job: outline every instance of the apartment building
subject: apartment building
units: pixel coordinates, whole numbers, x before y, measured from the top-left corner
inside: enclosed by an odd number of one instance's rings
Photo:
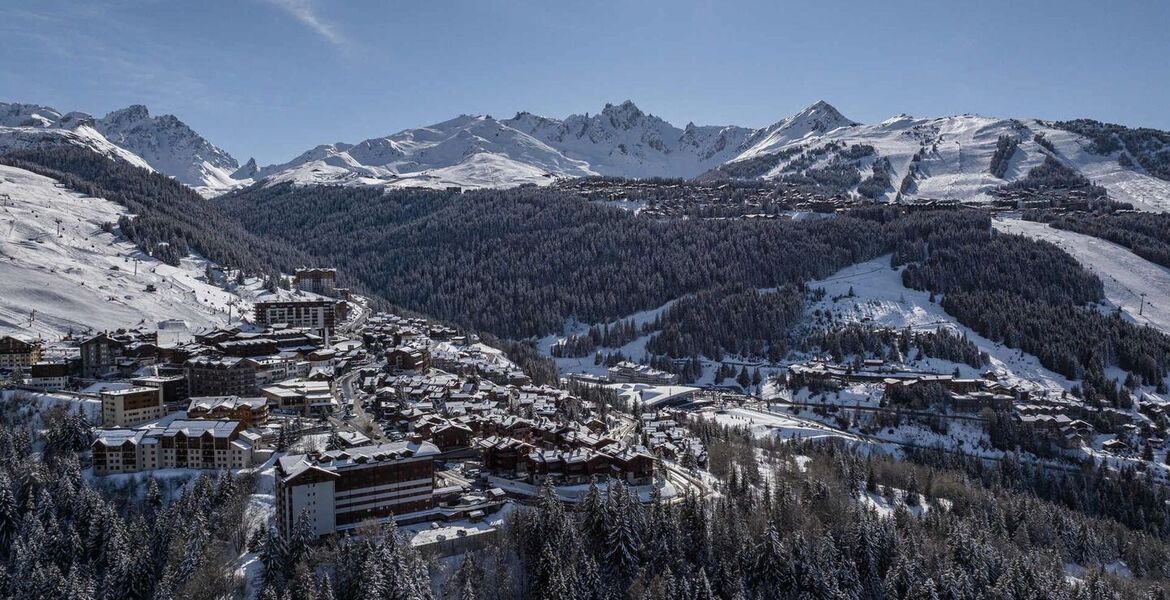
[[[218,420],[178,420],[165,427],[99,430],[92,446],[94,475],[102,475],[174,468],[214,469],[219,470],[248,468],[253,466],[255,448],[260,444],[260,434],[246,430],[244,424],[238,421]]]
[[[41,349],[38,343],[27,341],[11,336],[0,336],[0,371],[10,371],[19,370],[26,371],[40,359]]]
[[[160,389],[142,386],[123,389],[101,391],[102,417],[102,424],[106,427],[129,427],[159,419],[165,414],[165,407]]]
[[[336,285],[336,268],[301,268],[296,270],[293,279],[293,285],[295,289],[324,296],[334,297]]]
[[[224,420],[238,421],[248,428],[266,424],[269,415],[267,399],[262,397],[216,396],[214,397],[199,397],[191,398],[187,411],[187,419]]]
[[[237,357],[220,357],[202,356],[188,360],[185,365],[189,397],[208,396],[254,396],[256,392],[256,379],[257,373],[255,364],[249,360]]]
[[[358,447],[309,455],[288,455],[278,459],[276,473],[276,512],[281,531],[289,532],[303,511],[307,515],[318,537],[354,528],[363,521],[396,518],[434,508],[434,458],[440,451],[434,444],[399,441],[379,445]]]
[[[344,303],[333,300],[296,300],[292,301],[260,302],[255,303],[255,325],[265,328],[281,325],[291,328],[307,329],[318,335],[333,335],[336,323],[344,317]]]

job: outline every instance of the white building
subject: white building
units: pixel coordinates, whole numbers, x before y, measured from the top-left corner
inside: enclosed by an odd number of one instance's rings
[[[98,430],[97,439],[92,443],[94,471],[95,475],[102,475],[174,468],[186,468],[223,470],[253,467],[255,447],[260,444],[260,434],[245,430],[242,422],[222,420],[178,420],[165,427]]]
[[[400,441],[373,446],[365,446],[310,455],[288,455],[278,459],[276,473],[276,516],[282,532],[290,532],[301,514],[307,514],[318,537],[354,528],[364,521],[397,518],[434,508],[434,458],[441,452],[433,443]]]

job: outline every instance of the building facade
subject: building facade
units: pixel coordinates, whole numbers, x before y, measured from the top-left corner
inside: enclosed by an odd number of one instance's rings
[[[266,424],[269,416],[267,399],[260,397],[242,398],[238,396],[220,396],[216,397],[199,397],[191,398],[187,411],[187,419],[226,420],[239,421],[249,428]]]
[[[618,383],[641,383],[655,385],[676,385],[679,377],[675,374],[666,372],[643,365],[626,361],[623,361],[608,369],[608,375],[611,382]]]
[[[380,520],[428,510],[434,507],[434,457],[440,453],[434,444],[401,441],[307,455],[288,455],[278,459],[276,473],[276,513],[281,532],[290,532],[301,514],[306,513],[318,537],[354,528],[365,520]]]
[[[12,336],[0,336],[0,371],[12,371],[19,370],[27,372],[33,364],[39,360],[41,352],[39,344],[22,340]]]
[[[291,379],[260,388],[260,392],[272,407],[289,412],[298,412],[306,414],[330,414],[339,408],[339,403],[333,392],[330,382],[305,379]]]
[[[188,397],[211,396],[256,396],[256,366],[251,361],[237,357],[196,357],[185,363],[185,371],[188,384]]]
[[[25,385],[44,391],[53,391],[65,389],[69,382],[71,370],[69,365],[65,363],[38,362],[33,364],[28,370],[28,376],[25,380]]]
[[[271,327],[280,323],[291,328],[308,329],[319,335],[333,335],[338,320],[344,317],[343,312],[344,304],[333,300],[302,300],[298,301],[260,302],[255,303],[255,324],[261,327]]]
[[[102,333],[81,341],[80,350],[82,370],[82,378],[91,379],[100,377],[116,366],[117,360],[121,355],[122,344],[110,338],[108,334]]]
[[[168,410],[181,410],[187,406],[188,394],[188,385],[184,375],[149,375],[131,379],[131,383],[136,386],[153,387],[162,390],[163,401]]]
[[[113,390],[108,390],[101,392],[102,415],[102,425],[108,427],[129,427],[159,419],[165,414],[165,407],[160,389],[149,387],[132,387],[127,389]]]
[[[174,468],[214,469],[221,470],[248,468],[253,466],[255,448],[260,442],[259,434],[248,432],[242,422],[223,420],[178,420],[165,427],[142,429],[116,429],[99,431],[92,447],[94,475],[102,475]]]
[[[320,295],[334,297],[336,286],[336,269],[330,268],[302,268],[295,271],[293,282],[295,289]]]

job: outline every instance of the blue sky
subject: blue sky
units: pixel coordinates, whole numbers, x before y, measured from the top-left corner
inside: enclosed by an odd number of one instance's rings
[[[643,109],[675,123],[766,125],[823,98],[857,121],[873,122],[901,112],[924,116],[962,113],[1058,119],[1085,116],[1120,123],[1170,129],[1170,1],[967,1],[665,2],[443,1],[288,0],[114,1],[0,0],[0,100],[30,102],[99,114],[133,103],[147,104],[155,114],[173,113],[242,161],[255,155],[261,164],[283,161],[319,143],[363,139],[444,120],[461,113],[486,113],[505,118],[522,109],[550,116],[599,111],[605,103],[632,99]]]

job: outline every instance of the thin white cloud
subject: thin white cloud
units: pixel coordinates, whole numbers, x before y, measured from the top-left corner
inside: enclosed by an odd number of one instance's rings
[[[323,21],[317,13],[313,0],[268,0],[272,4],[276,6],[318,34],[332,44],[343,50],[349,48],[349,41],[333,24]]]

